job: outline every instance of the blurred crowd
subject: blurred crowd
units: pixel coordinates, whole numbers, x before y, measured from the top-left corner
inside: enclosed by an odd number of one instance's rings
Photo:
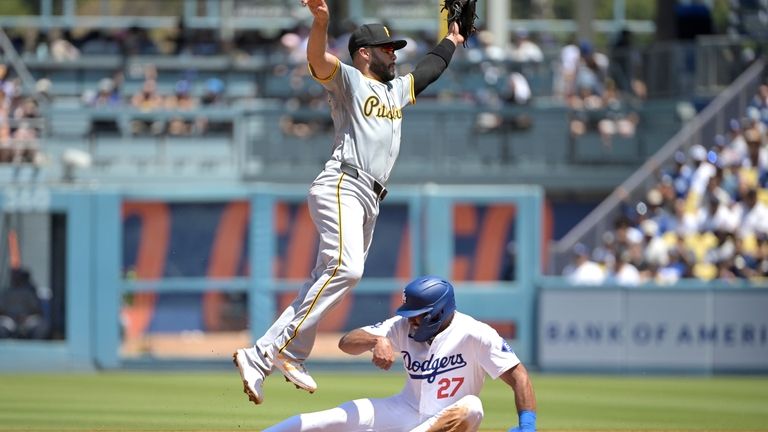
[[[647,189],[644,199],[638,203],[625,205],[622,213],[614,222],[613,230],[604,232],[601,243],[591,250],[582,243],[575,246],[573,263],[563,273],[575,284],[600,284],[606,282],[628,285],[647,283],[672,284],[682,278],[696,278],[705,280],[766,282],[768,275],[768,84],[763,84],[750,102],[744,118],[729,120],[727,134],[714,136],[709,146],[695,144],[685,151],[676,152],[671,165],[657,173],[655,185]]]
[[[608,53],[601,53],[588,41],[569,41],[564,44],[548,34],[532,34],[523,27],[513,32],[507,44],[495,39],[491,32],[482,29],[468,41],[468,48],[457,50],[454,65],[421,97],[470,103],[483,109],[476,119],[477,131],[523,130],[533,126],[523,108],[537,97],[552,97],[570,108],[569,125],[572,136],[577,137],[591,132],[599,133],[608,148],[614,135],[633,136],[638,120],[631,101],[645,97],[644,85],[638,76],[637,57],[630,32],[624,30],[615,36]],[[286,108],[295,114],[286,116],[280,123],[284,133],[301,137],[327,131],[328,125],[305,114],[309,110],[326,106],[322,90],[312,84],[305,65],[306,45],[309,29],[301,20],[293,27],[279,32],[239,31],[231,41],[221,40],[215,31],[188,28],[181,19],[176,28],[160,32],[137,27],[115,30],[83,30],[53,29],[35,34],[29,32],[12,35],[14,45],[23,58],[71,62],[83,56],[116,55],[123,56],[184,55],[199,56],[224,55],[239,59],[263,59],[270,69],[268,77],[252,96],[284,98]],[[124,102],[132,98],[144,106],[155,106],[169,103],[183,109],[198,102],[184,97],[193,83],[180,81],[172,95],[163,95],[162,102],[153,96],[152,84],[148,82],[146,97],[129,95],[115,96],[124,77],[110,76],[86,95],[88,100],[103,88],[113,87],[113,102]],[[400,74],[408,73],[435,44],[435,35],[424,31],[398,35],[408,40],[408,45],[397,53]],[[347,20],[330,34],[329,50],[348,63],[347,40],[356,23]],[[195,125],[174,125],[173,130],[195,130]]]
[[[768,276],[768,148],[765,143],[768,126],[768,85],[762,85],[743,118],[730,120],[727,135],[713,137],[707,148],[702,143],[676,153],[673,165],[662,171],[642,202],[628,206],[593,250],[581,244],[574,248],[574,261],[565,272],[576,283],[672,283],[681,278],[759,279]],[[419,98],[463,103],[479,107],[474,129],[480,133],[518,131],[534,127],[526,109],[537,97],[568,108],[566,127],[572,139],[596,133],[607,150],[613,146],[615,137],[633,138],[640,121],[638,111],[649,92],[643,79],[642,55],[633,34],[625,28],[611,37],[604,50],[587,40],[560,41],[545,33],[535,34],[522,27],[513,31],[508,42],[496,40],[494,34],[481,28],[456,55],[450,69]],[[74,61],[85,56],[204,56],[227,55],[237,59],[261,59],[267,70],[266,79],[256,82],[255,92],[244,97],[268,96],[283,99],[287,113],[278,122],[283,135],[304,138],[332,131],[325,93],[309,76],[305,59],[309,28],[302,22],[280,32],[239,31],[231,41],[223,41],[211,30],[189,29],[181,19],[176,28],[160,33],[137,27],[118,30],[83,30],[53,29],[44,32],[11,34],[12,42],[22,58],[61,62]],[[93,117],[92,133],[125,133],[141,135],[193,136],[231,129],[200,114],[199,108],[230,106],[231,101],[225,93],[226,77],[202,76],[192,69],[169,88],[167,79],[160,86],[162,71],[147,63],[139,71],[122,68],[89,84],[79,97],[81,106],[105,112],[128,108],[145,115],[132,116],[128,125],[118,125],[115,116]],[[39,76],[33,90],[23,88],[21,80],[0,63],[0,162],[39,162],[43,159],[38,142],[44,127],[40,106],[52,102],[56,83]],[[399,74],[409,73],[435,43],[434,33],[400,34],[409,44],[397,52]],[[330,34],[328,49],[346,63],[350,61],[346,43],[357,23],[346,21]],[[693,33],[712,33],[711,27]],[[169,115],[151,116],[159,111]]]
[[[0,163],[32,163],[39,164],[43,155],[39,151],[39,139],[43,123],[40,111],[40,98],[44,97],[50,87],[50,80],[39,80],[34,93],[24,92],[20,79],[10,77],[8,67],[4,64],[0,64]]]
[[[590,133],[598,134],[607,148],[611,148],[613,136],[633,137],[639,120],[637,109],[648,93],[642,78],[639,50],[630,31],[624,30],[615,35],[606,53],[600,51],[589,41],[570,40],[564,44],[547,34],[535,34],[522,27],[512,32],[508,44],[496,39],[493,33],[482,27],[468,42],[467,47],[456,51],[451,67],[419,98],[470,104],[480,109],[475,122],[475,130],[481,133],[524,130],[533,126],[527,107],[538,97],[569,108],[569,130],[574,138]],[[300,25],[270,42],[261,37],[258,50],[242,47],[250,56],[258,53],[267,57],[273,66],[273,83],[283,81],[287,107],[292,110],[325,106],[324,93],[311,83],[305,63],[308,28]],[[433,33],[400,34],[408,43],[405,48],[397,52],[398,71],[401,75],[410,72],[421,58],[434,47],[435,41]],[[348,62],[347,41],[356,24],[347,22],[340,33],[330,37],[328,49],[343,61]],[[284,123],[284,130],[295,135],[307,135],[324,127],[291,119]],[[265,88],[264,93],[271,93],[273,88]]]
[[[178,114],[169,118],[144,116],[130,120],[130,133],[134,135],[160,135],[165,134],[173,136],[203,135],[210,132],[216,131],[207,117],[201,114],[194,114],[196,109],[227,106],[227,102],[224,97],[224,83],[220,78],[212,77],[202,80],[196,80],[192,77],[178,80],[174,85],[171,93],[165,94],[158,89],[158,71],[154,65],[150,64],[143,67],[141,84],[133,94],[124,91],[124,75],[122,71],[118,71],[110,77],[105,77],[98,81],[96,88],[89,88],[84,91],[81,97],[82,104],[87,107],[109,110],[131,108],[142,113],[166,111]],[[119,127],[114,118],[96,119],[92,127],[92,133],[119,133]]]

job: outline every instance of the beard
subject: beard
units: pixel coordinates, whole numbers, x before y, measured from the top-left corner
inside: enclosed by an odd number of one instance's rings
[[[384,82],[388,82],[395,78],[394,66],[390,69],[387,64],[374,57],[374,61],[370,64],[370,70]]]

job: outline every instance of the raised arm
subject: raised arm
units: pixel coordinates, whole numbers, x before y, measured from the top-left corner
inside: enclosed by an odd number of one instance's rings
[[[510,432],[531,432],[535,431],[536,413],[536,400],[532,384],[526,368],[522,363],[520,363],[501,374],[501,379],[513,389],[514,393],[516,409],[519,417],[519,426],[510,430]]]
[[[315,77],[321,80],[330,78],[337,66],[339,61],[337,57],[327,52],[327,41],[328,37],[327,33],[329,20],[329,8],[324,0],[302,0],[302,3],[309,8],[314,18],[310,30],[307,46],[307,59],[310,67]]]
[[[372,362],[381,369],[388,370],[394,362],[394,352],[392,348],[390,340],[386,337],[374,335],[360,328],[348,332],[343,336],[339,342],[339,348],[347,354],[358,355],[371,350],[373,354]]]
[[[420,94],[428,85],[437,80],[447,67],[457,46],[464,43],[464,38],[459,32],[459,27],[457,23],[452,23],[449,28],[449,32],[443,40],[419,62],[412,73],[414,80],[414,91],[416,95]]]

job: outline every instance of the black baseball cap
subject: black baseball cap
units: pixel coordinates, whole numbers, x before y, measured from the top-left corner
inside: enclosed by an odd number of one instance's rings
[[[389,29],[385,26],[381,24],[365,24],[357,28],[351,35],[349,39],[348,47],[351,57],[360,47],[392,45],[397,50],[401,49],[406,46],[407,41],[403,40],[394,40],[390,35]]]

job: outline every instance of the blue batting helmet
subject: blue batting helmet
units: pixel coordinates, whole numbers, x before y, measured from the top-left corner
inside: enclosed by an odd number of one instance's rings
[[[410,337],[419,342],[428,341],[436,335],[445,321],[451,317],[456,309],[453,287],[447,280],[434,276],[425,276],[414,280],[407,285],[404,290],[404,304],[396,310],[396,314],[408,318],[425,314],[418,328]]]

